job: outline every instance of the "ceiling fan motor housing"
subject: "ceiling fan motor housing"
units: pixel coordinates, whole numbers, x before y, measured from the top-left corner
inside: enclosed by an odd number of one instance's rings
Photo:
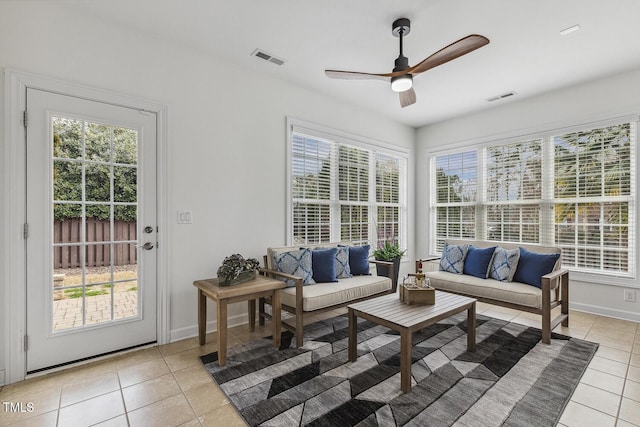
[[[395,67],[393,68],[393,72],[401,71],[406,69],[409,68],[408,58],[402,55],[400,55],[395,61]]]

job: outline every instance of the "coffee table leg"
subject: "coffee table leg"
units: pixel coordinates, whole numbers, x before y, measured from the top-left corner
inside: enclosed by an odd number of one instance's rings
[[[473,302],[467,311],[468,311],[468,330],[467,334],[468,342],[468,351],[475,351],[476,347],[476,304],[477,303]]]
[[[204,345],[206,341],[206,319],[207,315],[206,298],[202,290],[198,289],[198,325],[199,345]]]
[[[350,307],[348,310],[349,327],[348,334],[348,356],[350,362],[355,362],[357,359],[357,321],[354,310]]]
[[[272,310],[273,336],[273,345],[279,348],[281,343],[281,294],[280,289],[275,289],[273,293],[272,300]]]
[[[224,366],[226,362],[227,336],[227,304],[226,300],[219,300],[217,310],[217,330],[218,352],[218,360],[219,366]]]
[[[401,382],[401,389],[404,394],[411,390],[411,367],[412,339],[410,330],[406,328],[401,331],[401,345],[400,360]]]

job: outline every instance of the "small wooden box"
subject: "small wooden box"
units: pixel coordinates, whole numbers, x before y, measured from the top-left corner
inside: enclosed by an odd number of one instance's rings
[[[431,287],[416,287],[411,285],[407,285],[401,284],[399,287],[399,297],[401,301],[409,305],[414,304],[435,304],[435,289]]]

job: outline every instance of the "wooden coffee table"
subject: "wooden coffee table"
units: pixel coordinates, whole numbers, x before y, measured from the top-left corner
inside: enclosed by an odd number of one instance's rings
[[[273,345],[279,348],[281,340],[281,289],[285,287],[285,282],[259,275],[253,280],[235,285],[225,286],[220,286],[217,278],[193,281],[194,286],[198,288],[198,322],[199,344],[204,345],[206,341],[206,323],[207,313],[206,298],[210,298],[217,303],[217,326],[218,362],[221,367],[226,364],[227,337],[227,304],[248,300],[249,330],[253,331],[255,327],[256,299],[271,296],[272,300],[272,315]]]
[[[446,318],[466,310],[468,319],[467,338],[467,347],[469,351],[475,351],[476,299],[448,293],[436,290],[435,305],[408,305],[400,301],[397,294],[391,294],[353,304],[348,306],[349,326],[349,361],[353,362],[357,360],[357,316],[401,333],[401,340],[400,367],[402,392],[406,393],[411,390],[412,338],[413,333]]]

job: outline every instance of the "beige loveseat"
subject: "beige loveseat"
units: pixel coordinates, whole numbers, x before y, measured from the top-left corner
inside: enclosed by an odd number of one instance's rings
[[[521,246],[531,252],[553,254],[560,254],[553,268],[552,272],[541,277],[541,288],[513,281],[500,281],[490,278],[485,279],[465,274],[459,274],[443,271],[438,271],[438,260],[421,260],[426,262],[425,274],[430,280],[431,285],[437,289],[458,294],[469,296],[484,302],[542,315],[542,342],[550,343],[551,332],[560,322],[564,326],[568,326],[569,316],[568,306],[569,294],[569,272],[561,268],[561,252],[559,248],[547,246],[486,241],[448,240],[447,243],[453,245],[472,245],[478,248],[485,248],[495,246],[499,246],[505,249],[515,249]],[[551,320],[551,309],[561,306],[559,315]]]
[[[281,322],[283,327],[290,330],[296,335],[296,346],[302,346],[303,340],[304,317],[310,314],[334,309],[345,305],[390,293],[396,293],[397,284],[392,282],[393,272],[393,263],[373,260],[368,260],[372,264],[379,264],[388,265],[390,277],[384,277],[375,275],[375,269],[370,270],[371,275],[358,275],[348,278],[340,278],[337,282],[329,283],[303,284],[303,278],[283,273],[275,270],[273,258],[274,253],[281,253],[295,251],[305,247],[313,249],[319,246],[323,248],[335,247],[339,245],[346,246],[353,246],[346,242],[308,246],[302,245],[268,248],[267,253],[264,257],[265,268],[261,270],[263,274],[282,280],[289,279],[296,284],[281,290],[282,310],[291,313],[295,316],[295,326],[285,322]],[[265,318],[270,319],[271,315],[265,311],[265,304],[271,304],[270,298],[261,298],[259,302],[259,323],[263,326]]]

